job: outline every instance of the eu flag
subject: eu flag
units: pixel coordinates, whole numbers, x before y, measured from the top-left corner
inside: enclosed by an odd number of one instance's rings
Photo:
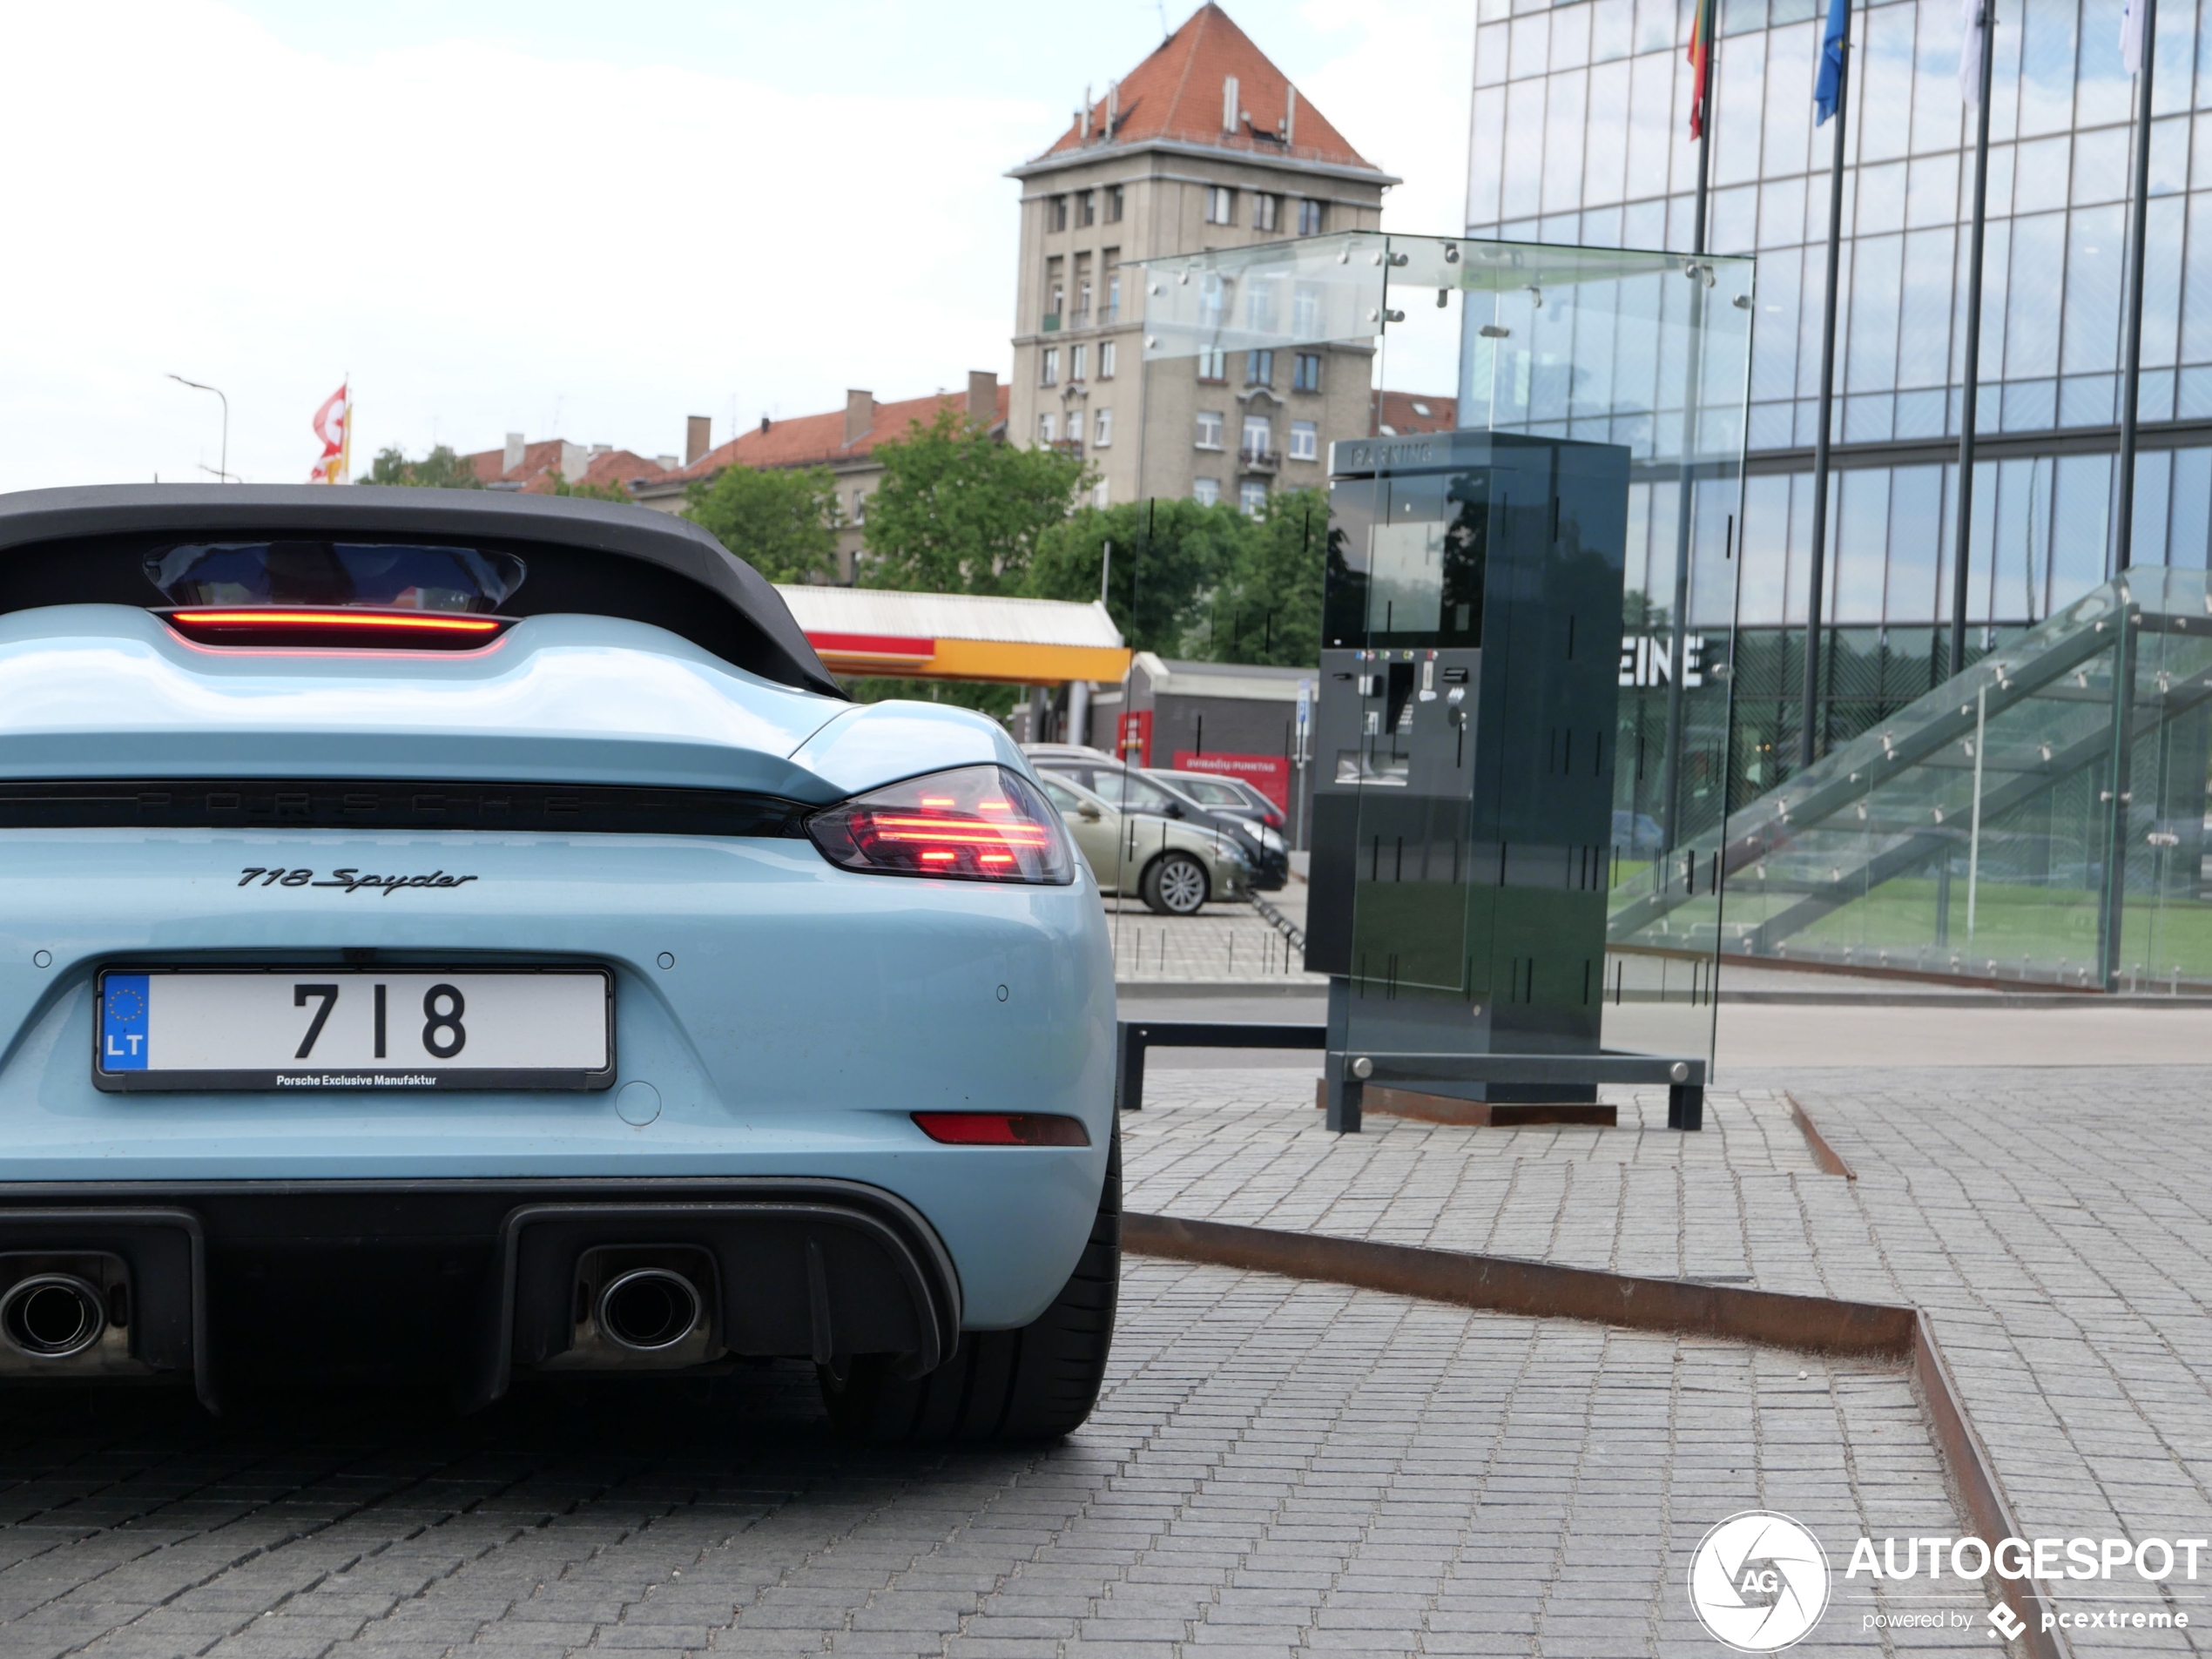
[[[1820,63],[1816,83],[1815,99],[1817,113],[1816,125],[1824,124],[1837,112],[1849,25],[1850,0],[1830,0]]]

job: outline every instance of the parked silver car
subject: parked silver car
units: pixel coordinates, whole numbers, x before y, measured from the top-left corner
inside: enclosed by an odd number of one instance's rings
[[[1251,869],[1237,841],[1214,828],[1135,811],[1125,812],[1061,773],[1042,770],[1037,776],[1048,799],[1060,811],[1103,892],[1138,897],[1157,914],[1186,916],[1197,914],[1205,903],[1242,900],[1251,896]]]

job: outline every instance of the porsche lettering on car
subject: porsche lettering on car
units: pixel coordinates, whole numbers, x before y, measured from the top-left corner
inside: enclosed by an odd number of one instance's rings
[[[848,700],[760,576],[685,519],[594,501],[415,489],[143,486],[0,496],[0,1380],[132,1379],[194,1388],[204,1401],[323,1378],[436,1381],[468,1406],[559,1372],[695,1373],[769,1358],[811,1364],[835,1425],[864,1438],[1002,1439],[1065,1433],[1090,1411],[1112,1338],[1120,1184],[1112,1109],[1113,977],[1098,885],[1028,761],[992,721],[949,705]]]

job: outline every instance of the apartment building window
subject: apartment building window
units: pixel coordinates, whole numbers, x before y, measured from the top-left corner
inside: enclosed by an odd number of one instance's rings
[[[1095,411],[1092,419],[1092,444],[1095,448],[1110,448],[1112,438],[1112,411],[1109,407]]]
[[[1083,434],[1083,411],[1078,408],[1069,411],[1067,419],[1066,436],[1068,443],[1072,446],[1080,446]]]
[[[1318,459],[1318,426],[1312,421],[1293,421],[1291,425],[1289,457],[1293,460],[1314,461]]]
[[[1070,347],[1069,366],[1069,380],[1079,383],[1086,379],[1087,345],[1078,343]]]
[[[1098,378],[1102,380],[1111,380],[1115,374],[1117,342],[1109,340],[1100,343],[1099,350]]]
[[[1077,225],[1083,227],[1092,226],[1096,221],[1096,192],[1086,191],[1079,193]]]
[[[1301,352],[1295,354],[1291,389],[1298,392],[1318,393],[1321,388],[1322,355],[1318,353]]]
[[[1257,192],[1253,199],[1252,226],[1256,231],[1271,232],[1278,229],[1282,198],[1271,193]]]
[[[1089,327],[1094,293],[1091,258],[1089,253],[1079,253],[1074,259],[1076,309],[1073,319],[1067,326],[1076,327]]]
[[[1267,486],[1263,480],[1249,479],[1242,482],[1239,487],[1239,509],[1249,516],[1258,517],[1264,510],[1268,498]]]
[[[1122,291],[1118,247],[1109,247],[1103,252],[1102,263],[1105,286],[1105,297],[1100,320],[1103,323],[1111,323],[1118,320]]]
[[[1217,480],[1203,477],[1193,480],[1192,497],[1199,505],[1209,506],[1217,504],[1221,497],[1220,483]]]
[[[1224,419],[1220,412],[1201,411],[1197,415],[1197,433],[1196,446],[1202,449],[1219,450],[1224,447]]]
[[[1224,320],[1228,300],[1228,287],[1224,278],[1218,273],[1208,273],[1201,280],[1200,305],[1200,321],[1203,327],[1219,327]]]
[[[1265,334],[1278,331],[1278,293],[1280,284],[1277,278],[1256,277],[1249,281],[1245,293],[1247,325],[1252,331]]]
[[[1105,221],[1109,223],[1119,223],[1123,216],[1123,187],[1116,185],[1106,187],[1104,193]]]
[[[1063,260],[1056,256],[1047,260],[1045,273],[1043,329],[1049,333],[1062,327],[1066,293],[1065,266]]]
[[[1048,199],[1048,228],[1054,232],[1064,232],[1069,228],[1069,207],[1068,196],[1061,193]]]
[[[856,525],[864,523],[867,495],[864,489],[855,489],[852,492],[851,522]]]
[[[1235,224],[1236,192],[1232,188],[1223,186],[1208,186],[1205,192],[1205,223],[1231,226]]]
[[[1323,335],[1322,321],[1323,313],[1322,293],[1318,285],[1308,283],[1293,284],[1292,300],[1292,332],[1305,338],[1316,338]]]
[[[1272,349],[1258,349],[1246,352],[1246,386],[1272,386],[1274,353]]]
[[[1038,435],[1040,444],[1043,446],[1054,445],[1057,437],[1057,418],[1055,413],[1047,412],[1040,415],[1038,423]]]
[[[1222,348],[1211,347],[1202,347],[1197,354],[1197,374],[1199,381],[1206,382],[1226,382],[1226,352]]]
[[[1093,488],[1091,504],[1096,509],[1103,510],[1109,505],[1109,488],[1108,480],[1101,476]]]
[[[1301,199],[1298,205],[1298,235],[1311,236],[1322,233],[1325,225],[1325,203],[1312,199]]]
[[[1247,459],[1264,459],[1272,453],[1271,420],[1268,416],[1247,415],[1243,420],[1242,454]]]
[[[1060,352],[1058,347],[1048,347],[1041,354],[1041,386],[1050,387],[1058,384],[1060,374]]]

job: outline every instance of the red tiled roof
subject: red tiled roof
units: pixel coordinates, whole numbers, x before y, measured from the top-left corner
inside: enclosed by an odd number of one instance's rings
[[[561,439],[547,439],[525,444],[522,463],[511,469],[504,467],[504,448],[474,453],[462,457],[485,486],[501,483],[519,486],[521,493],[551,494],[554,489],[554,474],[560,469],[564,444]],[[659,477],[664,470],[657,461],[624,449],[613,449],[591,457],[579,478],[564,479],[570,484],[626,485],[636,480]],[[571,449],[584,447],[570,444]]]
[[[874,421],[868,430],[848,444],[845,441],[845,410],[788,418],[749,429],[711,450],[691,465],[661,475],[655,482],[682,482],[716,475],[732,464],[758,469],[786,468],[830,463],[869,454],[877,444],[906,437],[910,423],[929,426],[942,408],[963,415],[967,406],[965,392],[952,392],[874,405]],[[994,425],[1007,420],[1011,388],[1002,383],[997,388]]]
[[[1118,84],[1113,142],[1123,144],[1164,138],[1246,151],[1260,157],[1285,157],[1376,171],[1304,96],[1298,97],[1289,143],[1281,134],[1291,84],[1217,4],[1205,3]],[[1238,82],[1239,121],[1234,132],[1223,131],[1224,78],[1234,76]],[[1105,144],[1108,104],[1103,98],[1089,111],[1090,146]],[[1044,154],[1055,155],[1087,148],[1079,119]]]
[[[1397,435],[1453,430],[1457,424],[1456,400],[1453,396],[1386,390],[1377,394],[1375,416],[1378,428]]]

